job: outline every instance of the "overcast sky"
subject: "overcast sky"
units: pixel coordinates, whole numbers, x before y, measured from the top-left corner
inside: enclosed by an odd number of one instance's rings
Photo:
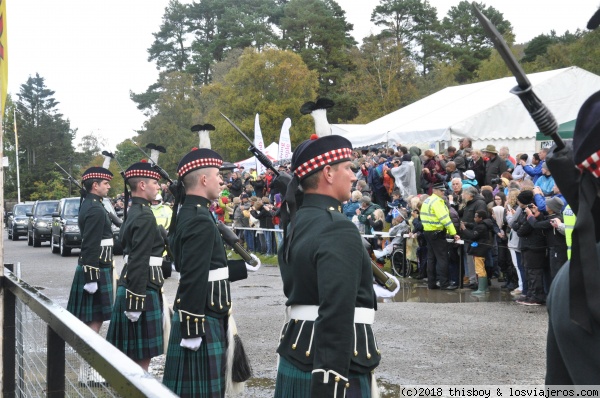
[[[78,128],[77,143],[82,136],[93,133],[105,139],[109,149],[114,149],[117,143],[133,136],[135,131],[141,128],[145,118],[129,98],[129,91],[141,92],[157,80],[158,73],[153,65],[147,61],[147,49],[153,41],[152,33],[158,31],[167,0],[112,0],[96,1],[74,0],[7,0],[9,91],[14,95],[29,76],[38,73],[45,78],[47,87],[55,91],[55,98],[60,102],[59,109],[71,122],[71,127]],[[525,42],[538,35],[554,30],[561,34],[568,30],[584,29],[588,20],[598,7],[600,0],[572,0],[568,2],[541,0],[503,0],[490,3],[512,23],[517,42]],[[378,31],[370,21],[370,14],[380,0],[336,0],[346,12],[347,20],[354,25],[354,37],[359,42],[370,33]],[[444,17],[451,6],[458,4],[460,0],[430,0],[430,4],[438,9],[438,19]]]

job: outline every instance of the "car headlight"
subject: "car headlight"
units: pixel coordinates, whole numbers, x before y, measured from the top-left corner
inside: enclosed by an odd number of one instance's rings
[[[39,221],[36,223],[36,227],[40,228],[44,228],[48,227],[48,223],[44,221]]]
[[[16,222],[15,220],[16,224],[22,225],[26,225],[27,224],[27,220],[16,220]]]
[[[64,232],[71,233],[76,233],[80,232],[78,225],[66,225],[64,228]]]

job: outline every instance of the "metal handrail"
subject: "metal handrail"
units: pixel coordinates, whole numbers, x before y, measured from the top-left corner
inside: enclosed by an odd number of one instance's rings
[[[95,368],[120,395],[128,397],[176,397],[176,395],[124,354],[66,310],[6,269],[2,282],[3,287],[18,298],[45,322],[52,331],[72,347],[82,357]]]

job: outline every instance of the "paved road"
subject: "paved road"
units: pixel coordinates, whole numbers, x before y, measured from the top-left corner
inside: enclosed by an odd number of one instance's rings
[[[448,296],[444,303],[408,302],[379,303],[374,327],[383,359],[377,373],[385,397],[396,397],[399,386],[405,384],[438,385],[443,384],[543,384],[545,364],[545,345],[547,316],[545,307],[523,307],[511,302],[454,302],[457,296]],[[265,265],[246,280],[235,283],[233,293],[234,311],[240,334],[252,363],[255,377],[249,383],[246,397],[267,397],[272,395],[276,371],[276,350],[278,336],[283,320],[284,297],[277,267]],[[64,258],[52,253],[47,243],[38,248],[28,247],[24,239],[18,242],[8,241],[4,233],[4,263],[21,263],[22,279],[42,289],[43,293],[65,307],[78,254],[75,249],[72,256]],[[177,287],[177,277],[166,280],[165,291],[168,300],[172,301]],[[427,294],[422,286],[409,284],[401,295],[410,291],[418,295]],[[116,258],[116,265],[119,272],[122,267],[122,258]],[[444,292],[443,295],[459,295],[455,292]]]

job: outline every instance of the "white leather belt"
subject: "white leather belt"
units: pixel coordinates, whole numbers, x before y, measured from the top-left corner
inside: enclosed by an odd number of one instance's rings
[[[229,277],[228,267],[224,267],[213,270],[210,270],[209,273],[208,282],[210,282],[228,279]]]
[[[162,266],[162,264],[163,258],[161,257],[151,256],[149,261],[149,265],[152,266]],[[128,255],[124,255],[124,262],[127,263],[128,261]]]
[[[314,305],[293,305],[286,308],[286,312],[288,314],[286,322],[292,319],[294,319],[309,321],[315,321],[318,316],[318,306]],[[374,322],[375,313],[374,309],[356,307],[354,315],[354,323],[363,324],[373,324]]]
[[[101,246],[113,246],[114,244],[114,242],[112,238],[108,239],[102,239],[100,243]]]

